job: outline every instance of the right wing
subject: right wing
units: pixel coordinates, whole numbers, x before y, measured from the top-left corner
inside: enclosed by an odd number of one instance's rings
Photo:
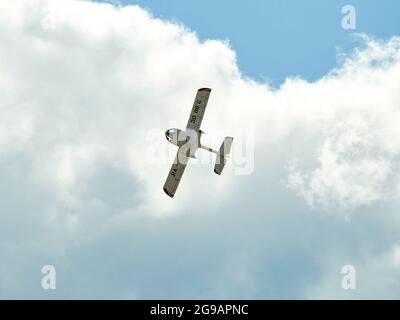
[[[186,128],[188,129],[192,129],[196,131],[199,131],[200,127],[205,111],[210,93],[211,93],[211,89],[207,88],[202,88],[197,91],[197,93],[195,99]]]
[[[179,148],[173,164],[172,165],[165,183],[163,189],[167,195],[173,198],[175,193],[177,189],[189,158],[188,157],[184,151],[185,148],[181,147],[182,148]]]

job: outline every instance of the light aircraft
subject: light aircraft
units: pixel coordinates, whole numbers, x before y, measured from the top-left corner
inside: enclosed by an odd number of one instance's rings
[[[179,147],[177,154],[165,182],[163,189],[167,195],[173,198],[177,189],[187,164],[189,158],[195,158],[195,152],[200,148],[216,154],[216,162],[214,168],[214,172],[219,175],[221,174],[226,162],[227,157],[230,151],[233,139],[232,137],[226,137],[218,151],[203,145],[200,142],[201,136],[204,132],[200,130],[200,127],[211,91],[211,88],[200,88],[197,92],[187,125],[185,130],[175,129],[177,128],[169,129],[165,132],[166,139],[171,143]]]

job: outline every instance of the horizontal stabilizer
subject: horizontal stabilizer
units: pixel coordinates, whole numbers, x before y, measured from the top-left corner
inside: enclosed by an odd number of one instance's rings
[[[227,160],[227,156],[230,152],[233,139],[232,137],[226,137],[223,142],[220,148],[216,158],[216,162],[214,168],[214,172],[219,175],[221,174],[223,170]]]

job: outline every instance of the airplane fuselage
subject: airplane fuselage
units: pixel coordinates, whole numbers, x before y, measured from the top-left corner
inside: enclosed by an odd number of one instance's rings
[[[166,131],[165,134],[167,141],[176,146],[181,147],[185,145],[188,149],[188,156],[193,158],[197,149],[201,146],[200,141],[202,130],[198,131],[190,129],[182,130],[175,128],[171,128]]]

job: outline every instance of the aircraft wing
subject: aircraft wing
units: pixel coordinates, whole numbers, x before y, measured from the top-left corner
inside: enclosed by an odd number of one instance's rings
[[[210,93],[211,93],[211,89],[207,88],[202,88],[197,91],[197,92],[195,100],[190,115],[187,125],[186,129],[192,129],[196,131],[197,131],[201,128],[200,127],[205,111]]]
[[[187,162],[189,158],[188,157],[184,151],[182,150],[186,149],[182,147],[180,148],[179,148],[176,156],[164,185],[163,189],[167,195],[173,198],[176,191],[180,182],[182,176],[186,167]]]

